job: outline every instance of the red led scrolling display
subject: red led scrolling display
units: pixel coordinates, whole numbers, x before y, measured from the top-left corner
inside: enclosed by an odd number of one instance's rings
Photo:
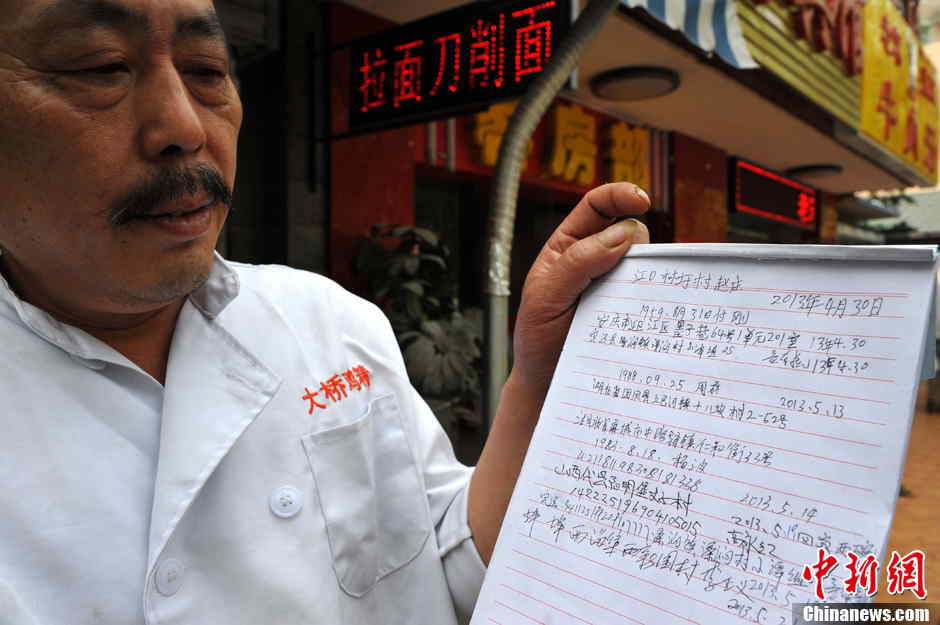
[[[559,42],[571,24],[570,0],[505,0],[495,2],[473,3],[386,31],[356,42],[351,47],[350,129],[386,126],[407,122],[411,123],[480,108],[497,101],[519,96],[537,75],[544,70]]]
[[[753,164],[740,160],[733,161],[734,210],[740,211],[809,230],[816,230],[819,200],[817,190]]]

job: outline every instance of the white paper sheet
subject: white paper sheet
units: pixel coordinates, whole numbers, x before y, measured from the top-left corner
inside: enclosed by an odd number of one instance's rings
[[[803,566],[815,563],[820,545],[840,559],[840,567],[825,580],[828,601],[865,600],[844,594],[844,553],[883,554],[897,496],[919,374],[934,280],[934,248],[867,248],[723,245],[719,246],[637,246],[617,269],[591,287],[579,305],[497,544],[471,625],[557,623],[670,625],[740,623],[790,624],[790,604],[814,601],[814,584],[802,579]]]

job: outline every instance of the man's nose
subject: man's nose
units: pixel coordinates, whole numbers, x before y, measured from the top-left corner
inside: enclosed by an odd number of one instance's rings
[[[158,160],[169,157],[195,153],[202,149],[206,141],[206,132],[196,103],[178,71],[171,64],[151,71],[147,77],[139,82],[135,96],[139,118],[141,147],[146,160]]]

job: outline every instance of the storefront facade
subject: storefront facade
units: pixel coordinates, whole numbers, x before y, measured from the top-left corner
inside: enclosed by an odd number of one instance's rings
[[[512,250],[510,312],[516,309],[525,273],[544,241],[586,191],[607,181],[628,180],[645,187],[652,195],[653,209],[644,218],[657,242],[708,242],[835,243],[840,234],[838,202],[856,191],[933,184],[937,177],[935,75],[899,8],[880,0],[860,8],[842,1],[832,18],[822,5],[791,5],[783,1],[720,0],[682,3],[647,0],[620,6],[585,49],[574,82],[555,98],[532,137],[522,174]],[[399,26],[465,3],[453,0],[311,2],[307,0],[221,0],[220,6],[253,3],[258,17],[277,6],[280,38],[259,45],[236,40],[246,117],[241,139],[236,205],[221,247],[234,260],[283,263],[320,272],[358,292],[363,281],[356,271],[357,246],[377,223],[419,226],[436,232],[449,248],[448,271],[464,309],[482,304],[490,194],[498,149],[517,99],[497,97],[472,107],[435,108],[424,101],[422,115],[396,119],[395,105],[405,108],[433,90],[460,92],[457,63],[480,69],[480,57],[461,56],[454,33],[402,31],[409,36],[382,47],[369,37],[393,38]],[[548,28],[534,16],[553,0],[515,6],[516,27],[545,44]],[[504,66],[497,53],[491,69],[509,68],[518,74],[547,61],[547,44],[522,50]],[[370,121],[365,114],[389,106],[389,121]],[[485,44],[470,30],[461,45]],[[602,77],[641,79],[611,86]],[[419,57],[422,45],[439,52],[437,57]],[[490,26],[495,51],[507,50]]]
[[[526,217],[526,198],[543,197],[543,214],[547,205],[569,206],[588,188],[611,180],[630,179],[653,190],[654,210],[648,221],[657,241],[836,242],[839,198],[858,190],[933,184],[937,178],[935,72],[900,8],[886,0],[830,5],[795,5],[785,0],[741,1],[712,6],[712,32],[701,28],[701,5],[690,3],[676,15],[677,2],[626,6],[605,25],[583,56],[576,88],[561,93],[534,136],[522,181],[520,221],[555,223],[557,219]],[[402,223],[444,223],[422,208],[425,181],[472,181],[475,213],[472,240],[483,241],[492,161],[512,105],[504,102],[482,112],[363,136],[341,138],[332,144],[333,163],[352,162],[366,153],[391,167],[366,168],[375,184],[366,185],[344,168],[334,169],[331,191],[345,196],[347,187],[371,213],[332,215],[330,270],[343,281],[352,241],[368,225],[388,218]],[[812,220],[795,222],[737,210],[733,164],[739,159],[812,192]],[[664,68],[679,75],[677,90],[648,100],[615,101],[600,96],[592,78],[623,65]],[[354,23],[363,8],[380,11],[388,26],[452,6],[455,2],[409,2],[397,7],[353,0],[332,9]],[[344,136],[342,113],[357,90],[337,83],[350,73],[343,66],[333,84],[333,134]],[[533,226],[532,237],[548,234]],[[343,33],[343,27],[334,23],[333,33]],[[357,155],[355,145],[369,146]]]
[[[534,136],[522,181],[519,249],[536,246],[523,240],[542,236],[587,189],[611,180],[627,179],[649,188],[655,202],[648,223],[657,241],[836,242],[839,199],[855,191],[931,185],[937,179],[935,72],[904,15],[914,9],[882,0],[797,5],[785,0],[668,3],[632,0],[611,16],[582,56],[576,85],[557,98]],[[234,215],[227,240],[230,254],[262,262],[285,262],[322,271],[351,286],[354,243],[375,223],[423,224],[448,230],[466,265],[479,264],[484,237],[493,159],[513,101],[496,101],[473,112],[411,124],[351,132],[350,116],[361,85],[353,85],[352,45],[364,37],[463,4],[458,0],[307,2],[263,0],[222,0],[218,6],[244,63],[247,113],[240,181],[244,207]],[[737,212],[731,164],[737,158],[818,192],[814,228]],[[664,68],[678,76],[677,89],[645,100],[613,100],[600,94],[593,79],[623,66]],[[287,103],[273,107],[269,95],[281,89]],[[435,215],[435,207],[447,204],[454,215]],[[272,171],[282,171],[283,185],[272,184]],[[468,279],[467,295],[479,284]],[[517,257],[523,265],[532,250]]]

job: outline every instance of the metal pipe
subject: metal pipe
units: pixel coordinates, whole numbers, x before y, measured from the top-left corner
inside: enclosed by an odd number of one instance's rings
[[[576,68],[584,45],[593,35],[608,15],[620,4],[620,0],[590,0],[549,62],[546,68],[531,85],[513,114],[501,143],[493,184],[489,222],[487,269],[484,288],[485,298],[485,321],[483,415],[483,429],[485,437],[495,416],[502,387],[508,375],[509,354],[508,309],[510,290],[510,267],[517,196],[526,147],[538,123],[566,80]]]
[[[428,164],[431,166],[435,166],[437,162],[438,152],[437,139],[437,135],[436,131],[437,125],[435,121],[427,122],[427,135],[428,141],[427,145],[428,155]]]
[[[451,117],[447,119],[446,126],[447,152],[447,158],[446,163],[448,171],[452,172],[452,173],[456,171],[456,144],[457,146],[456,131],[457,123],[456,118]]]

